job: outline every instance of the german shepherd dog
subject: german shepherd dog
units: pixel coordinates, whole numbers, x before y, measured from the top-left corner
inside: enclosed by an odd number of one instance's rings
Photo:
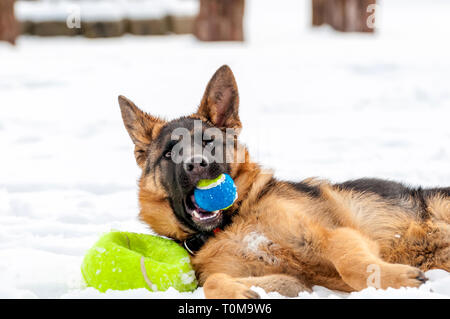
[[[140,219],[159,234],[175,239],[192,252],[191,261],[206,298],[256,298],[260,296],[249,287],[258,286],[269,292],[275,291],[285,296],[297,296],[302,291],[309,291],[313,285],[321,285],[330,289],[348,292],[360,290],[370,286],[381,288],[418,287],[427,280],[423,272],[436,267],[450,272],[450,188],[409,188],[399,183],[377,179],[360,179],[337,184],[313,178],[298,182],[277,180],[272,175],[250,160],[247,150],[238,140],[237,133],[230,137],[229,128],[238,133],[242,125],[238,113],[240,97],[232,70],[226,65],[218,69],[207,86],[199,107],[194,114],[169,121],[145,113],[126,98],[120,95],[119,102],[124,124],[135,146],[134,156],[142,172],[139,182]],[[229,209],[207,212],[198,207],[192,194],[199,179],[215,179],[220,173],[228,173],[233,178],[238,190],[238,199]],[[192,133],[190,142],[201,152],[175,162],[173,131],[180,128]],[[244,152],[244,160],[236,160],[236,151],[232,160],[214,161],[204,151],[212,145]],[[194,130],[196,121],[202,125],[200,133],[205,133],[208,128],[216,128],[214,139],[202,137],[196,140]]]

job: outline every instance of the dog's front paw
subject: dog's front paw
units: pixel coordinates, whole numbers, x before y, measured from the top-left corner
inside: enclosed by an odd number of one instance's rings
[[[250,289],[247,285],[235,279],[228,275],[219,273],[219,274],[210,275],[203,286],[205,297],[209,299],[258,299],[260,298],[259,294]]]
[[[241,283],[239,283],[240,285],[240,287],[235,287],[237,288],[234,299],[260,299],[260,295],[256,292],[248,288],[248,287]]]

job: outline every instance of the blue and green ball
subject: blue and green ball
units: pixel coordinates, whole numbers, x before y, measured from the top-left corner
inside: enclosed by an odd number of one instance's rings
[[[207,211],[225,210],[233,205],[237,198],[237,189],[235,184],[233,180],[230,175],[226,174],[220,174],[217,178],[209,180],[205,179],[199,181],[196,188],[194,192],[195,201],[199,207]]]

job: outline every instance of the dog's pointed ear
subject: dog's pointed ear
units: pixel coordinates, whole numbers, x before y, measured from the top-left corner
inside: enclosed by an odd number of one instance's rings
[[[232,71],[226,64],[217,70],[207,85],[205,92],[200,105],[198,109],[197,114],[205,118],[219,128],[231,128],[239,130],[242,126],[239,117],[239,97],[237,85]]]
[[[118,99],[124,124],[135,146],[135,153],[136,161],[139,166],[143,167],[148,154],[148,149],[150,144],[157,134],[159,130],[166,122],[156,117],[154,117],[142,111],[130,100],[123,96],[119,96]]]

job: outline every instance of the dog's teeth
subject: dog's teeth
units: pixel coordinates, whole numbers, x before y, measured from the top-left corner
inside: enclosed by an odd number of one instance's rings
[[[205,220],[213,218],[217,216],[220,211],[221,210],[218,210],[211,212],[208,214],[204,214],[200,213],[196,210],[193,210],[192,212],[192,216],[196,218],[196,219]]]
[[[196,218],[200,218],[201,220],[201,215],[195,210],[194,209],[193,214]]]

